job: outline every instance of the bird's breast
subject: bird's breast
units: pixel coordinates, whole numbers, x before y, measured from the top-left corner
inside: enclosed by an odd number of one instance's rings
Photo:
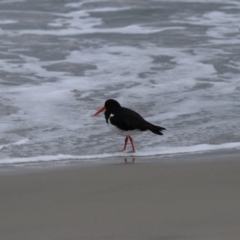
[[[142,131],[138,129],[130,130],[125,130],[121,129],[121,124],[117,125],[113,124],[113,118],[115,117],[114,114],[110,114],[110,115],[107,121],[109,126],[111,130],[119,135],[124,136],[130,136],[137,135],[142,133]]]

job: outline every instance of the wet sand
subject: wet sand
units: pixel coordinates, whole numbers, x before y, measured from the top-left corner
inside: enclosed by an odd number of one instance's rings
[[[121,240],[130,239],[169,240],[181,239],[208,240],[238,240],[240,235],[240,163],[238,156],[230,160],[227,156],[219,161],[194,161],[162,163],[156,161],[127,164],[115,162],[96,165],[89,164],[82,166],[75,165],[70,167],[56,168],[46,171],[29,171],[25,173],[0,176],[0,204],[1,208],[0,215],[0,239],[7,240],[56,240],[99,239],[108,240],[117,239]],[[194,154],[188,157],[194,159]]]

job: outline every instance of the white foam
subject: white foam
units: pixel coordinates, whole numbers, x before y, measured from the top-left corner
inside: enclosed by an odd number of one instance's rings
[[[156,156],[166,154],[171,154],[188,153],[212,151],[214,150],[233,149],[240,148],[240,142],[235,142],[231,143],[228,143],[212,145],[208,144],[200,144],[191,146],[171,148],[165,148],[161,147],[162,150],[156,150],[147,148],[145,149],[146,151],[146,153],[142,153],[141,156]],[[149,149],[149,151],[147,151],[147,149]]]
[[[29,139],[25,138],[26,139],[22,139],[18,141],[12,143],[1,145],[0,146],[0,150],[4,149],[5,148],[14,146],[21,145],[25,144],[29,142]]]
[[[17,23],[19,22],[15,20],[11,20],[9,19],[7,20],[0,20],[0,25],[8,24],[12,24]]]
[[[188,2],[192,3],[193,1],[193,0],[169,0],[169,2]],[[195,1],[193,2],[200,3],[209,3],[209,0],[194,0]],[[223,0],[211,0],[211,3],[227,3]],[[232,1],[230,0],[226,2],[229,4],[239,4],[239,2],[237,1]],[[151,0],[149,1],[155,2],[159,2],[159,0]]]
[[[79,8],[83,6],[84,4],[89,3],[105,2],[108,2],[105,0],[84,0],[86,1],[82,0],[84,1],[73,3],[69,3],[65,4],[66,7]]]
[[[171,30],[185,29],[185,27],[176,26],[174,27],[153,27],[146,24],[142,24],[140,25],[136,24],[128,25],[121,27],[113,27],[111,28],[101,27],[103,19],[89,16],[91,12],[105,12],[122,11],[132,9],[131,7],[120,7],[116,8],[110,7],[90,9],[81,9],[82,5],[86,3],[93,2],[100,2],[98,1],[82,1],[84,2],[67,4],[65,5],[79,9],[68,13],[52,13],[53,17],[57,17],[54,21],[49,23],[48,25],[53,27],[57,27],[57,29],[41,30],[33,30],[35,29],[27,30],[13,30],[15,31],[1,30],[0,33],[2,35],[6,35],[13,36],[29,34],[42,35],[65,36],[70,36],[82,34],[103,33],[107,34],[108,33],[131,34],[147,34],[156,33],[164,31]],[[11,21],[10,19],[5,21]],[[59,27],[63,27],[60,30]]]
[[[1,30],[0,33],[1,35],[5,34],[11,36],[23,35],[28,34],[43,35],[64,36],[70,36],[82,34],[103,33],[109,33],[130,34],[145,34],[158,33],[169,30],[173,30],[186,29],[183,27],[170,27],[156,28],[138,25],[131,25],[123,27],[115,28],[94,28],[94,26],[98,25],[102,22],[95,23],[91,27],[92,23],[86,22],[85,23],[81,23],[81,25],[86,27],[82,28],[76,27],[78,28],[71,28],[56,30],[17,30],[9,32],[10,31],[5,30]],[[51,23],[48,25],[52,26],[56,26],[58,27],[63,25],[59,23]],[[73,25],[77,24],[79,27],[79,24],[72,22],[75,24]]]
[[[6,4],[17,2],[24,2],[27,0],[1,0],[0,4],[5,4],[8,3]]]
[[[239,35],[239,23],[238,18],[239,20],[240,16],[239,12],[226,12],[222,11],[218,10],[220,11],[210,11],[198,16],[193,16],[175,20],[172,20],[172,22],[179,23],[185,23],[193,25],[208,26],[210,26],[209,27],[206,33],[210,38],[209,42],[217,44],[238,44],[240,39],[231,37],[235,35]],[[235,1],[229,2],[228,0],[228,4],[232,4],[235,6],[230,6],[235,9],[240,7],[240,6],[239,2]],[[220,9],[229,9],[226,7],[224,7]],[[223,1],[218,1],[221,2]]]
[[[190,91],[196,83],[196,78],[207,78],[217,72],[211,64],[203,64],[202,61],[206,61],[214,54],[222,53],[222,50],[214,49],[212,51],[196,50],[196,54],[192,54],[177,48],[160,48],[150,44],[142,48],[138,48],[126,46],[114,46],[104,45],[99,48],[87,48],[80,51],[71,51],[64,61],[68,63],[77,63],[82,62],[97,65],[97,70],[87,71],[87,76],[71,76],[66,72],[48,71],[43,67],[62,61],[41,61],[36,58],[31,58],[21,55],[25,62],[21,64],[1,60],[3,69],[7,72],[16,72],[28,73],[47,78],[57,77],[58,81],[35,85],[25,85],[14,88],[1,88],[0,92],[6,96],[14,96],[10,102],[22,110],[10,118],[6,118],[8,130],[13,132],[17,129],[36,129],[29,133],[34,145],[47,143],[51,145],[50,152],[59,153],[58,141],[62,138],[66,138],[65,146],[70,153],[77,138],[83,140],[78,143],[77,151],[82,153],[84,158],[89,154],[96,154],[107,149],[116,149],[118,137],[110,133],[102,115],[97,118],[90,117],[94,111],[103,105],[109,94],[115,93],[119,96],[117,100],[124,106],[132,108],[137,111],[148,120],[167,128],[166,132],[162,138],[154,136],[150,133],[141,138],[141,145],[149,148],[148,154],[154,150],[153,146],[162,145],[166,149],[179,144],[183,146],[189,144],[193,140],[188,140],[189,136],[197,143],[209,142],[211,130],[222,120],[216,118],[214,122],[205,123],[205,127],[211,128],[206,132],[201,130],[202,124],[198,124],[201,110],[210,111],[218,106],[222,110],[229,107],[225,99],[197,101],[206,91]],[[154,65],[152,56],[160,56],[162,55],[172,56],[175,66],[169,71],[153,71],[151,78],[155,80],[155,85],[136,76],[141,72],[149,72]],[[225,83],[214,83],[214,87],[208,90],[209,94],[215,97],[233,93],[234,86]],[[193,117],[188,117],[187,121],[198,122],[190,127],[181,119],[184,114]],[[94,99],[97,90],[101,94],[101,98],[97,95],[96,100],[85,101],[87,95]],[[73,89],[80,91],[77,102],[74,97]],[[6,125],[1,125],[1,131],[6,132]],[[148,103],[155,103],[149,107]],[[103,89],[112,89],[108,92]],[[124,143],[122,138],[119,143]],[[34,155],[40,155],[37,151]]]
[[[0,164],[7,164],[28,163],[43,162],[62,161],[71,160],[94,161],[99,161],[107,158],[126,157],[155,157],[153,156],[159,157],[167,155],[179,154],[188,153],[196,153],[216,150],[229,149],[236,149],[240,148],[240,143],[238,142],[236,143],[228,143],[217,145],[201,144],[193,146],[184,147],[170,148],[162,148],[158,150],[147,149],[133,153],[120,152],[114,153],[106,153],[91,155],[85,155],[81,156],[77,155],[76,156],[72,155],[67,155],[61,154],[45,156],[38,156],[22,158],[18,158],[0,159]]]
[[[110,133],[103,114],[97,118],[89,117],[109,98],[116,98],[123,106],[131,108],[148,120],[167,129],[162,137],[148,133],[136,138],[136,147],[142,150],[135,156],[147,156],[206,150],[232,147],[231,142],[240,142],[238,115],[239,111],[238,100],[240,85],[238,73],[239,66],[238,59],[231,50],[237,48],[228,44],[239,44],[238,34],[234,37],[239,32],[238,21],[238,11],[226,11],[222,8],[212,11],[207,8],[200,13],[191,9],[190,14],[169,15],[166,26],[154,19],[147,24],[142,24],[141,14],[128,25],[126,20],[110,27],[105,24],[100,16],[113,16],[112,12],[125,11],[132,7],[107,7],[108,1],[103,4],[88,4],[90,0],[65,4],[66,8],[60,13],[49,11],[43,13],[50,17],[48,23],[44,18],[44,23],[52,27],[29,28],[18,28],[7,25],[13,23],[11,18],[2,21],[6,24],[0,32],[5,37],[1,40],[7,48],[1,50],[0,64],[2,73],[0,93],[0,107],[3,111],[0,124],[1,142],[14,143],[0,146],[2,162],[29,161],[48,161],[74,159],[78,160],[123,156],[130,155],[105,153],[122,147],[124,139]],[[24,143],[21,154],[29,157],[10,160],[6,156],[13,156],[15,144],[23,136],[31,140]],[[107,34],[116,33],[129,35],[154,33],[162,31],[160,35],[148,36],[149,41],[139,40],[135,46],[135,36],[120,36]],[[56,60],[43,60],[49,53],[40,53],[40,49],[51,50],[52,45],[56,50]],[[78,64],[93,66],[92,70],[83,70],[85,74],[75,74]],[[200,37],[194,35],[188,39],[188,35],[194,25],[200,26]],[[28,13],[26,10],[13,10],[16,15]],[[129,14],[133,17],[139,12],[133,7]],[[18,42],[24,38],[26,42],[21,49]],[[78,35],[90,32],[89,36],[79,37]],[[181,34],[181,41],[178,45],[178,34]],[[104,15],[91,13],[104,11]],[[20,38],[7,38],[10,34]],[[34,14],[38,14],[43,12],[30,11]],[[209,145],[209,143],[217,143],[220,145]],[[195,40],[204,42],[196,44]],[[234,1],[236,7],[240,4]],[[169,44],[164,42],[169,38]],[[14,110],[8,111],[8,106]],[[222,144],[229,142],[230,146]],[[49,37],[49,35],[62,37]],[[171,46],[175,40],[176,45]],[[98,35],[93,33],[105,33]]]

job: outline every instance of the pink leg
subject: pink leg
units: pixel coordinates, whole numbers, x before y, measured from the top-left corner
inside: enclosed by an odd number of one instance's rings
[[[125,138],[125,142],[124,147],[122,151],[125,151],[126,149],[126,148],[128,141],[129,137],[128,136]]]
[[[135,148],[132,137],[129,136],[129,139],[131,143],[133,152],[136,152]]]

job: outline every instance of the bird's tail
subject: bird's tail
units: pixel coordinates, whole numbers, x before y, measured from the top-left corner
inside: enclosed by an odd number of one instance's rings
[[[163,127],[158,126],[151,124],[150,123],[148,129],[155,134],[159,135],[163,135],[162,131],[165,130],[167,130]]]

